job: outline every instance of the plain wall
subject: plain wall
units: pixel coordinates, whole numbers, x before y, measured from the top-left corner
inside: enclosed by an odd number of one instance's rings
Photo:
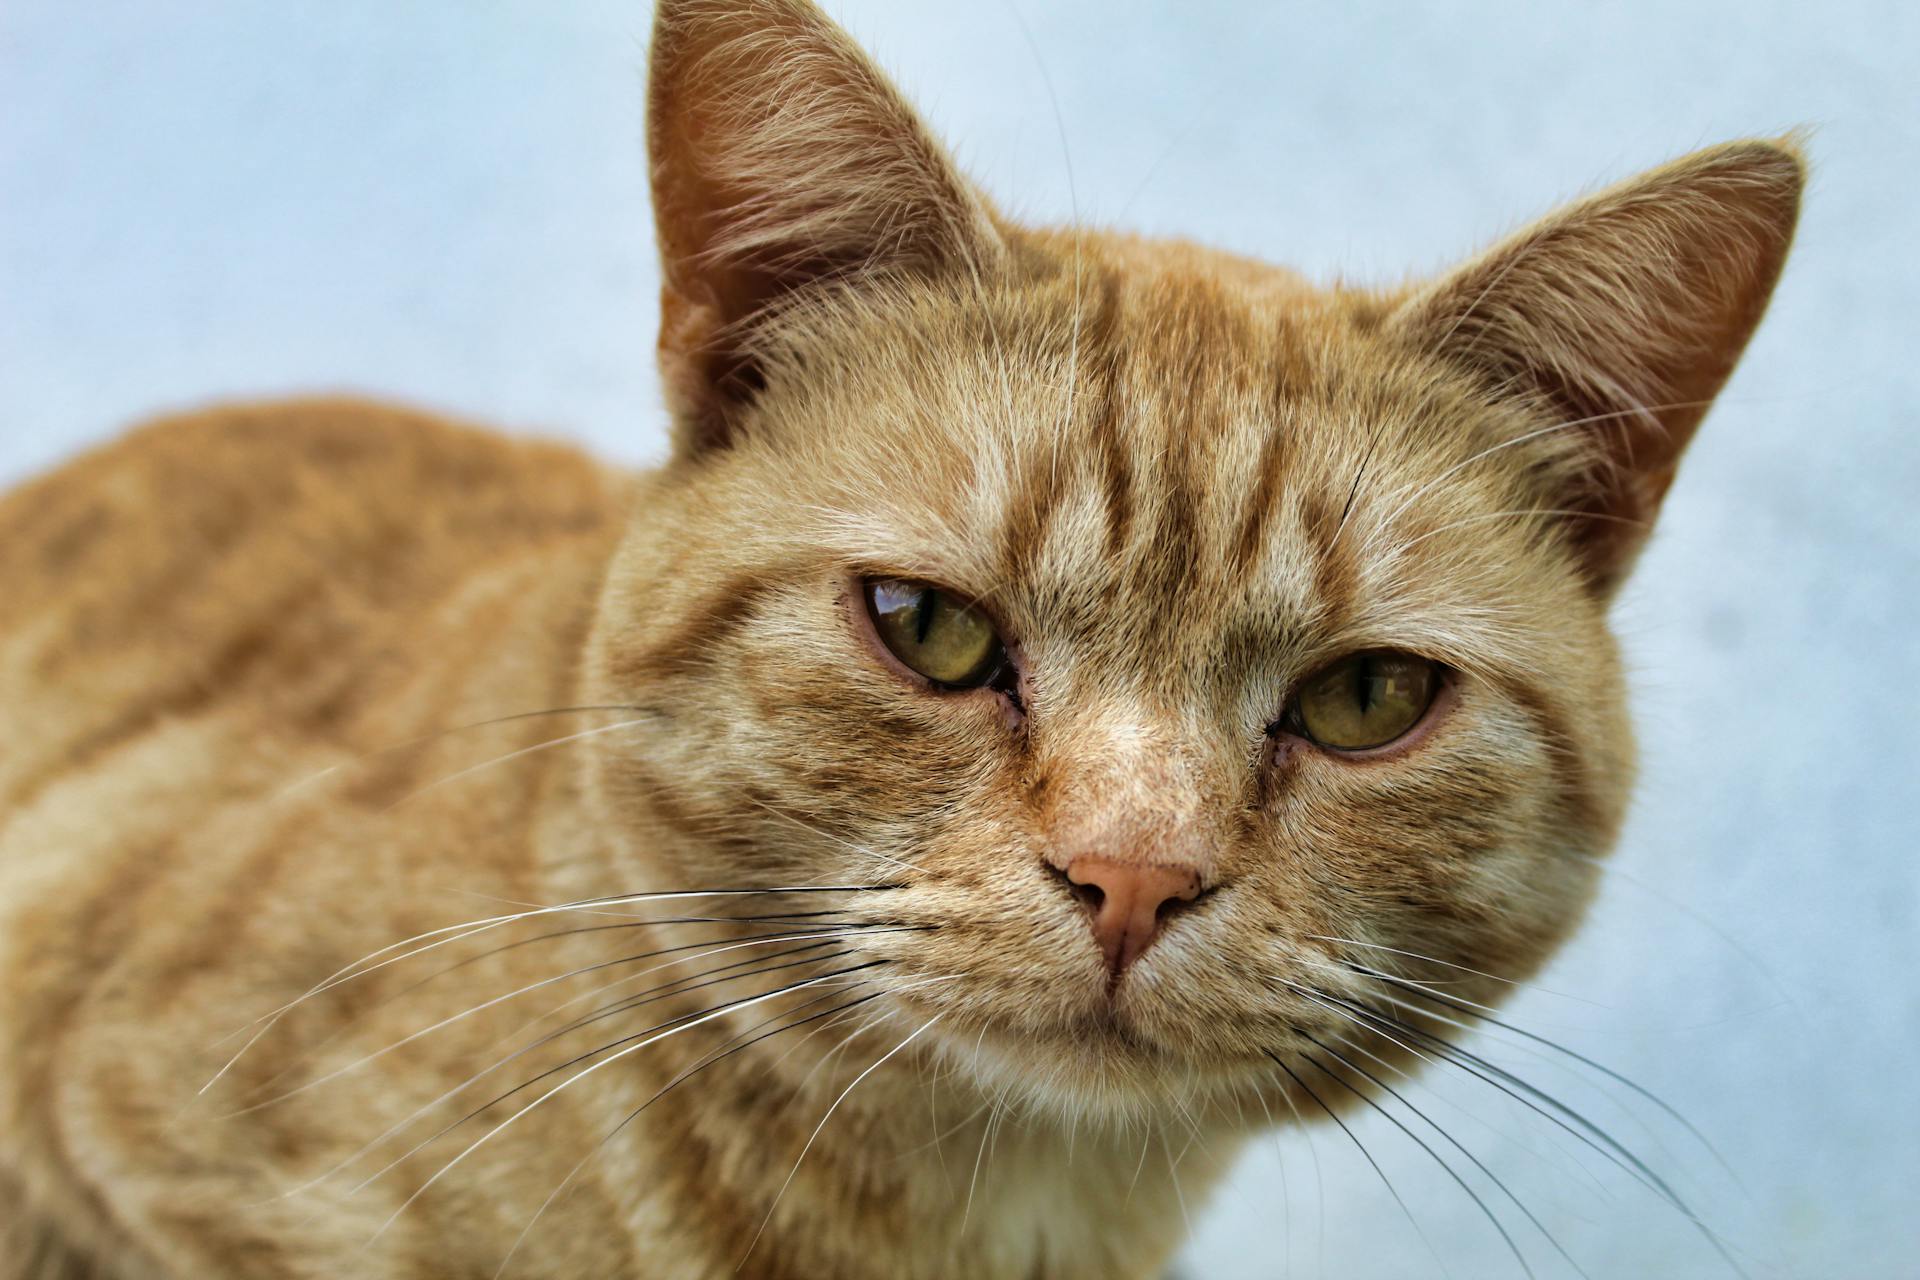
[[[1658,1108],[1617,1083],[1588,1088],[1500,1033],[1471,1043],[1562,1092],[1671,1179],[1754,1276],[1920,1276],[1919,1133],[1914,714],[1920,711],[1916,405],[1919,8],[1891,3],[1334,4],[838,3],[829,5],[890,66],[975,175],[1016,214],[1187,235],[1333,277],[1388,281],[1437,268],[1565,197],[1710,141],[1812,124],[1814,177],[1800,239],[1769,318],[1696,445],[1618,617],[1634,672],[1645,781],[1602,900],[1578,942],[1503,1017],[1579,1048],[1657,1092],[1709,1137],[1738,1180]],[[578,440],[625,460],[659,457],[663,428],[651,358],[656,280],[640,137],[647,6],[627,3],[7,1],[0,9],[0,483],[47,466],[155,411],[239,396],[354,388]],[[1185,1267],[1193,1277],[1389,1276],[1521,1274],[1478,1207],[1393,1125],[1376,1115],[1353,1126],[1411,1211],[1405,1214],[1347,1137],[1327,1123],[1262,1143],[1196,1221]],[[1579,1137],[1453,1071],[1404,1090],[1513,1188],[1593,1278],[1734,1275],[1691,1225]],[[1494,1187],[1410,1116],[1499,1211],[1542,1275],[1574,1274]]]

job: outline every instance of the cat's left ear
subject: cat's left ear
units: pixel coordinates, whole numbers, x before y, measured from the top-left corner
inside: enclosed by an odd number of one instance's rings
[[[982,270],[1005,252],[990,209],[890,83],[852,41],[807,0],[659,0],[651,55],[648,130],[653,198],[664,271],[660,357],[676,453],[685,456],[725,445],[760,381],[753,360],[755,332],[796,296],[814,286],[894,273]]]
[[[1569,206],[1407,299],[1389,319],[1390,330],[1478,375],[1495,394],[1525,397],[1547,415],[1539,430],[1581,433],[1586,463],[1541,505],[1575,512],[1569,527],[1593,589],[1604,598],[1622,582],[1643,542],[1688,441],[1752,335],[1778,278],[1795,226],[1805,172],[1793,145],[1753,140],[1704,150]]]

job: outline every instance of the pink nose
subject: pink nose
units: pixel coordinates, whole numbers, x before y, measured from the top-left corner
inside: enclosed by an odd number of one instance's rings
[[[1122,863],[1092,854],[1073,859],[1064,873],[1091,910],[1091,927],[1111,973],[1117,977],[1145,952],[1159,934],[1164,917],[1174,904],[1196,899],[1202,891],[1200,874],[1192,867]]]

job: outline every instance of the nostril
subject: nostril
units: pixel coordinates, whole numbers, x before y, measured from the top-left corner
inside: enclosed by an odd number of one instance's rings
[[[1071,877],[1065,869],[1048,864],[1049,869],[1073,898],[1097,916],[1106,899],[1106,891],[1096,883],[1078,881]]]
[[[1200,897],[1204,896],[1206,890],[1198,890],[1191,896],[1169,896],[1155,908],[1156,922],[1163,923],[1172,916],[1195,905]]]

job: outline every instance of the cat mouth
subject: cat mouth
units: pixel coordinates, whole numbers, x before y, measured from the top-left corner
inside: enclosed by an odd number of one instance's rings
[[[1043,1028],[987,1016],[970,1032],[956,1030],[952,1038],[976,1046],[1022,1057],[1042,1056],[1095,1066],[1121,1061],[1168,1065],[1185,1064],[1187,1056],[1160,1042],[1110,1004],[1102,1011]]]
[[[1078,1008],[1047,1022],[1028,1016],[1030,1011],[976,1010],[942,1028],[940,1038],[969,1053],[984,1053],[998,1059],[1024,1063],[1043,1062],[1055,1069],[1079,1069],[1104,1075],[1114,1070],[1191,1073],[1197,1068],[1227,1070],[1243,1059],[1254,1066],[1266,1061],[1259,1051],[1222,1054],[1211,1046],[1202,1048],[1196,1039],[1170,1034],[1165,1020],[1137,1007],[1124,975],[1120,981],[1105,980],[1099,993]]]
[[[1155,1109],[1168,1105],[1170,1099],[1190,1099],[1199,1095],[1230,1097],[1271,1085],[1274,1061],[1266,1050],[1243,1044],[1230,1051],[1175,1042],[1117,1014],[1102,1014],[1044,1030],[994,1023],[970,1031],[954,1028],[939,1037],[958,1062],[990,1092],[1022,1092],[1042,1105],[1066,1104],[1087,1114],[1139,1115],[1142,1108]]]

